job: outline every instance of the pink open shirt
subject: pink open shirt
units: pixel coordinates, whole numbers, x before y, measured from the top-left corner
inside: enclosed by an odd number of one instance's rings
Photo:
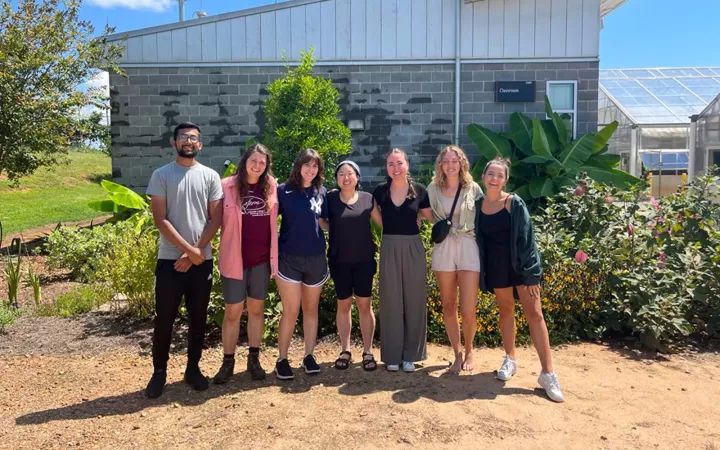
[[[243,270],[241,247],[242,241],[242,215],[237,186],[237,176],[231,176],[222,180],[222,189],[224,194],[223,207],[223,217],[219,249],[219,270],[223,277],[242,280]],[[271,243],[270,260],[271,275],[276,277],[278,264],[278,232],[277,228],[278,204],[276,189],[278,184],[275,179],[270,177],[271,192],[268,201],[270,208]]]

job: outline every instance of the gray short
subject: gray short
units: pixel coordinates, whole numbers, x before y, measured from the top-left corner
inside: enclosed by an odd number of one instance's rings
[[[243,280],[228,278],[221,276],[223,295],[226,304],[236,304],[245,301],[247,297],[259,300],[263,300],[267,297],[269,284],[270,272],[270,266],[268,262],[248,268],[243,269]]]

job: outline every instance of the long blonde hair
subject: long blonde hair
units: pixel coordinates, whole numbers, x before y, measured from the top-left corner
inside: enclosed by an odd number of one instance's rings
[[[464,151],[458,146],[450,145],[443,148],[436,158],[433,181],[438,187],[443,188],[446,184],[446,177],[441,166],[443,156],[449,152],[455,152],[460,161],[460,174],[459,172],[460,183],[462,187],[466,187],[472,184],[473,180],[470,170],[470,166],[469,161]]]

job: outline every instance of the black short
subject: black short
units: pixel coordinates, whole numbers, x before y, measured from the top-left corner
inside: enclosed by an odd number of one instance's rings
[[[337,299],[342,300],[352,297],[353,293],[358,297],[371,297],[373,280],[377,268],[375,260],[369,262],[357,263],[330,263],[330,272],[334,282]]]
[[[278,278],[291,283],[301,283],[306,286],[313,287],[318,287],[323,285],[329,277],[326,255],[322,254],[307,256],[298,256],[280,252],[279,257]]]

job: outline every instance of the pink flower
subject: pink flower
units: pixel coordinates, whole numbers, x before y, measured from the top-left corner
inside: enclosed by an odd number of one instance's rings
[[[650,202],[650,203],[655,209],[659,209],[660,205],[658,201],[653,197],[651,197]]]
[[[575,190],[574,191],[574,195],[577,197],[582,197],[585,193],[585,188],[582,186],[577,186]]]
[[[580,249],[576,252],[575,259],[579,264],[585,264],[589,257],[582,249]]]
[[[631,237],[634,233],[634,227],[632,223],[630,223],[629,225],[628,223],[627,230],[628,232]]]
[[[665,266],[666,254],[664,251],[659,253],[661,254],[659,255],[657,267],[660,268],[664,268]]]
[[[608,204],[612,204],[613,202],[614,201],[612,196],[611,195],[607,195],[605,198],[605,203]]]

